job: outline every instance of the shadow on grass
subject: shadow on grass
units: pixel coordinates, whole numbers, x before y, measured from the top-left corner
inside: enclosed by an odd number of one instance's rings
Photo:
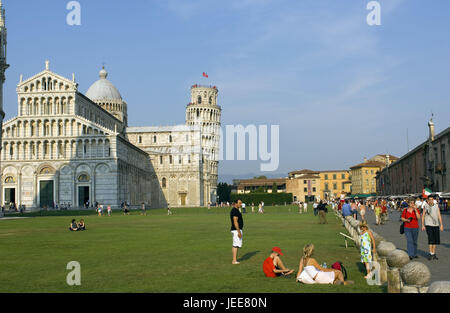
[[[248,260],[260,252],[259,250],[257,251],[249,252],[244,255],[240,258],[238,260],[239,262]]]
[[[359,272],[364,273],[362,274],[366,275],[366,269],[364,264],[360,262],[357,262],[355,263],[357,267]]]

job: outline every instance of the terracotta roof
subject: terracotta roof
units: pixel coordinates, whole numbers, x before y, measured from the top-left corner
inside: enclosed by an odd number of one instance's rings
[[[278,184],[284,184],[286,183],[286,179],[284,178],[276,178],[272,179],[268,178],[269,179],[246,179],[240,180],[239,187],[250,186],[272,186],[274,182]]]
[[[289,175],[308,174],[318,174],[319,172],[320,171],[315,171],[307,169],[303,169],[303,170],[294,171],[289,173]]]
[[[369,162],[364,162],[354,166],[350,167],[350,169],[354,169],[364,167],[375,167],[384,168],[385,166],[385,164],[381,162],[375,161],[367,161]]]
[[[350,172],[347,170],[323,170],[319,171],[319,173],[335,172]]]
[[[303,174],[305,175],[300,175],[302,176],[295,178],[298,179],[320,179],[320,176],[319,175],[307,174]]]

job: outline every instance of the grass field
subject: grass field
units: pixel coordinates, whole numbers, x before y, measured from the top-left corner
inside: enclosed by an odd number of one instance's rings
[[[329,223],[321,226],[310,208],[307,214],[298,214],[296,207],[266,207],[264,215],[250,213],[244,214],[244,244],[238,255],[241,265],[231,265],[231,242],[229,208],[215,208],[173,209],[175,215],[167,216],[165,210],[151,210],[146,217],[136,212],[124,217],[120,212],[114,212],[112,217],[89,215],[84,212],[65,212],[61,213],[76,215],[75,219],[85,218],[88,231],[82,232],[68,232],[71,216],[52,216],[0,221],[0,292],[186,292],[190,293],[253,292],[286,293],[319,292],[385,292],[385,287],[368,286],[363,277],[363,268],[359,262],[359,253],[352,243],[346,248],[339,232],[345,232],[344,228],[331,212],[327,215]],[[280,246],[284,253],[283,262],[297,271],[302,249],[305,243],[314,243],[316,250],[315,257],[320,263],[325,262],[329,265],[339,260],[343,262],[354,285],[344,286],[322,285],[305,285],[296,283],[295,279],[267,278],[262,273],[262,263],[269,253],[272,246]],[[69,261],[78,261],[81,265],[81,286],[67,286],[66,277],[69,272],[66,268]]]

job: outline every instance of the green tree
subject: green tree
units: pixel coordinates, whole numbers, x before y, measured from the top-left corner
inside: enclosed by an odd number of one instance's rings
[[[260,186],[258,187],[253,191],[251,192],[256,193],[264,193],[265,191],[264,187]]]
[[[219,183],[217,187],[218,202],[230,202],[231,186],[226,183]]]
[[[263,175],[261,176],[255,176],[254,179],[267,179],[267,177]]]
[[[272,186],[272,193],[277,193],[278,187],[277,188],[277,184],[275,181]]]

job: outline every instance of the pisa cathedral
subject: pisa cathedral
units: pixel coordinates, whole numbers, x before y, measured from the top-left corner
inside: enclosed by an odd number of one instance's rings
[[[221,114],[221,107],[217,105],[218,89],[214,86],[192,85],[191,90],[191,100],[186,109],[186,124],[164,127],[128,127],[127,110],[128,106],[115,86],[107,79],[108,73],[103,67],[99,74],[99,78],[84,94],[79,91],[75,75],[70,79],[52,72],[48,60],[43,71],[27,79],[21,78],[16,90],[18,97],[18,115],[2,124],[1,162],[2,180],[0,196],[2,204],[13,202],[30,208],[62,206],[82,207],[87,201],[117,207],[125,201],[133,206],[145,203],[148,207],[181,206],[202,206],[216,202]],[[3,12],[1,28],[2,56],[0,66],[3,82],[6,66],[6,31]]]

